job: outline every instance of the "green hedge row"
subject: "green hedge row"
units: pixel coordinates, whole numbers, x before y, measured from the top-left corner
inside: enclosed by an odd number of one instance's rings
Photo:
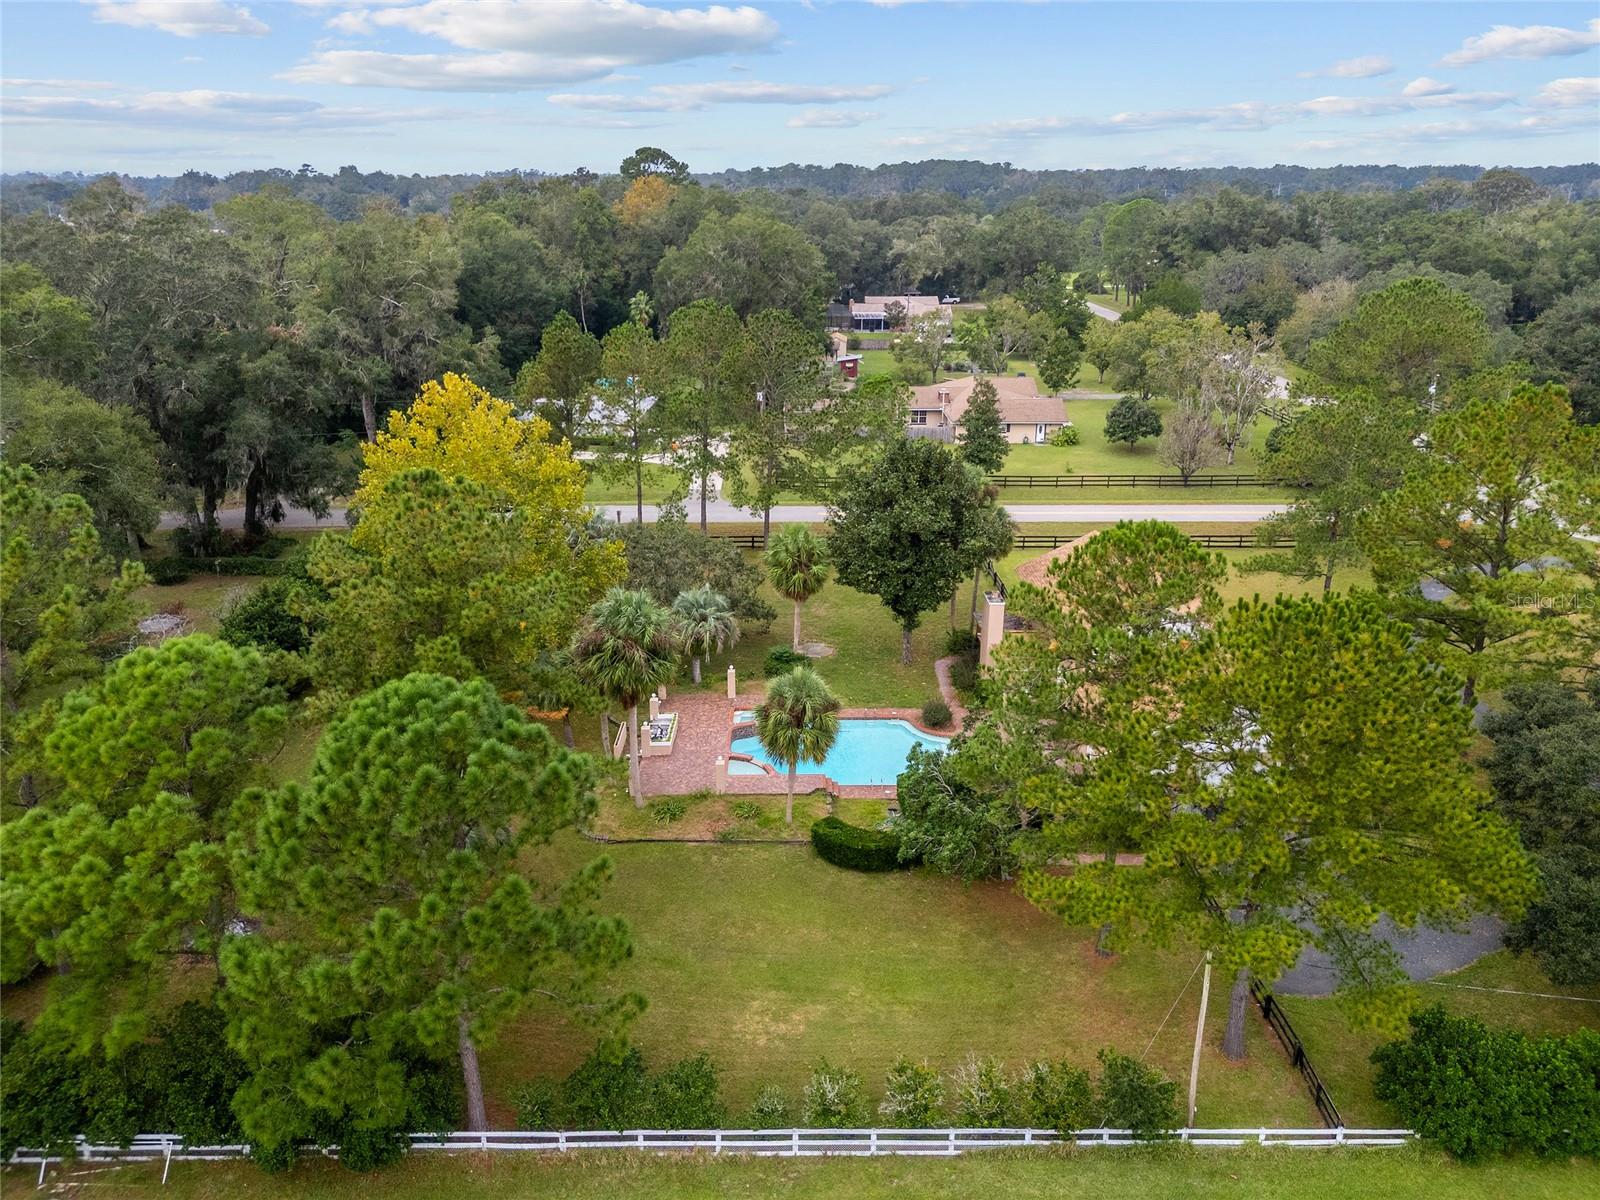
[[[861,828],[831,816],[815,822],[811,829],[812,844],[821,858],[843,868],[865,871],[889,871],[908,865],[899,861],[900,839],[896,832]]]
[[[167,557],[153,560],[146,564],[147,574],[153,583],[165,585],[180,583],[195,575],[214,574],[240,576],[271,576],[289,573],[293,568],[293,560],[264,558],[253,556],[223,556],[214,558]]]

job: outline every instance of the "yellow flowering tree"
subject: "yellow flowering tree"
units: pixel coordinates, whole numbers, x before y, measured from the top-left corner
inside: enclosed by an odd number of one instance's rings
[[[390,413],[387,429],[362,448],[364,465],[354,503],[364,515],[383,506],[386,485],[409,469],[432,468],[447,480],[460,476],[500,494],[516,507],[526,540],[520,566],[530,575],[557,569],[574,576],[593,601],[624,577],[625,565],[619,543],[591,541],[580,536],[589,519],[583,498],[586,474],[565,443],[552,441],[550,423],[535,415],[519,417],[514,408],[464,377],[453,373],[426,383],[409,409]],[[359,523],[350,540],[357,550],[374,548],[369,543],[383,523]]]

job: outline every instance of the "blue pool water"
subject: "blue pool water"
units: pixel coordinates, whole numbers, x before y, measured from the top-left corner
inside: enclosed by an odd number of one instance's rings
[[[905,767],[912,746],[941,751],[947,749],[949,738],[923,733],[902,719],[841,719],[839,735],[821,765],[802,760],[798,766],[801,773],[821,771],[837,783],[848,785],[892,785]],[[774,767],[781,775],[785,769],[768,757],[755,734],[733,739],[732,750]]]

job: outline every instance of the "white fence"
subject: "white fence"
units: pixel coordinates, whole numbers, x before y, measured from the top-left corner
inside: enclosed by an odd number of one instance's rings
[[[1203,1146],[1230,1147],[1249,1145],[1298,1147],[1401,1146],[1416,1136],[1406,1129],[1181,1129],[1164,1136],[1141,1138],[1124,1129],[1087,1129],[1065,1137],[1053,1130],[1022,1128],[961,1128],[907,1129],[868,1129],[521,1131],[422,1133],[409,1135],[413,1152],[569,1152],[585,1150],[623,1150],[751,1155],[756,1156],[891,1155],[952,1156],[983,1149],[1074,1144],[1080,1146],[1119,1146],[1174,1141]],[[163,1182],[171,1162],[238,1159],[248,1155],[249,1145],[188,1146],[175,1134],[140,1134],[127,1147],[95,1144],[78,1138],[71,1156],[82,1162],[164,1162]],[[67,1154],[23,1148],[11,1155],[10,1164],[39,1164],[41,1184],[48,1164],[65,1161]],[[336,1157],[336,1150],[314,1151]]]

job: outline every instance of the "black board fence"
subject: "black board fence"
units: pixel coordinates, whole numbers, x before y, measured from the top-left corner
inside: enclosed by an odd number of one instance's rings
[[[1289,1018],[1270,991],[1253,977],[1250,983],[1251,994],[1259,1006],[1264,1017],[1284,1047],[1293,1066],[1298,1070],[1307,1086],[1314,1104],[1327,1126],[1334,1129],[1342,1128],[1344,1123],[1331,1095],[1321,1080]]]

